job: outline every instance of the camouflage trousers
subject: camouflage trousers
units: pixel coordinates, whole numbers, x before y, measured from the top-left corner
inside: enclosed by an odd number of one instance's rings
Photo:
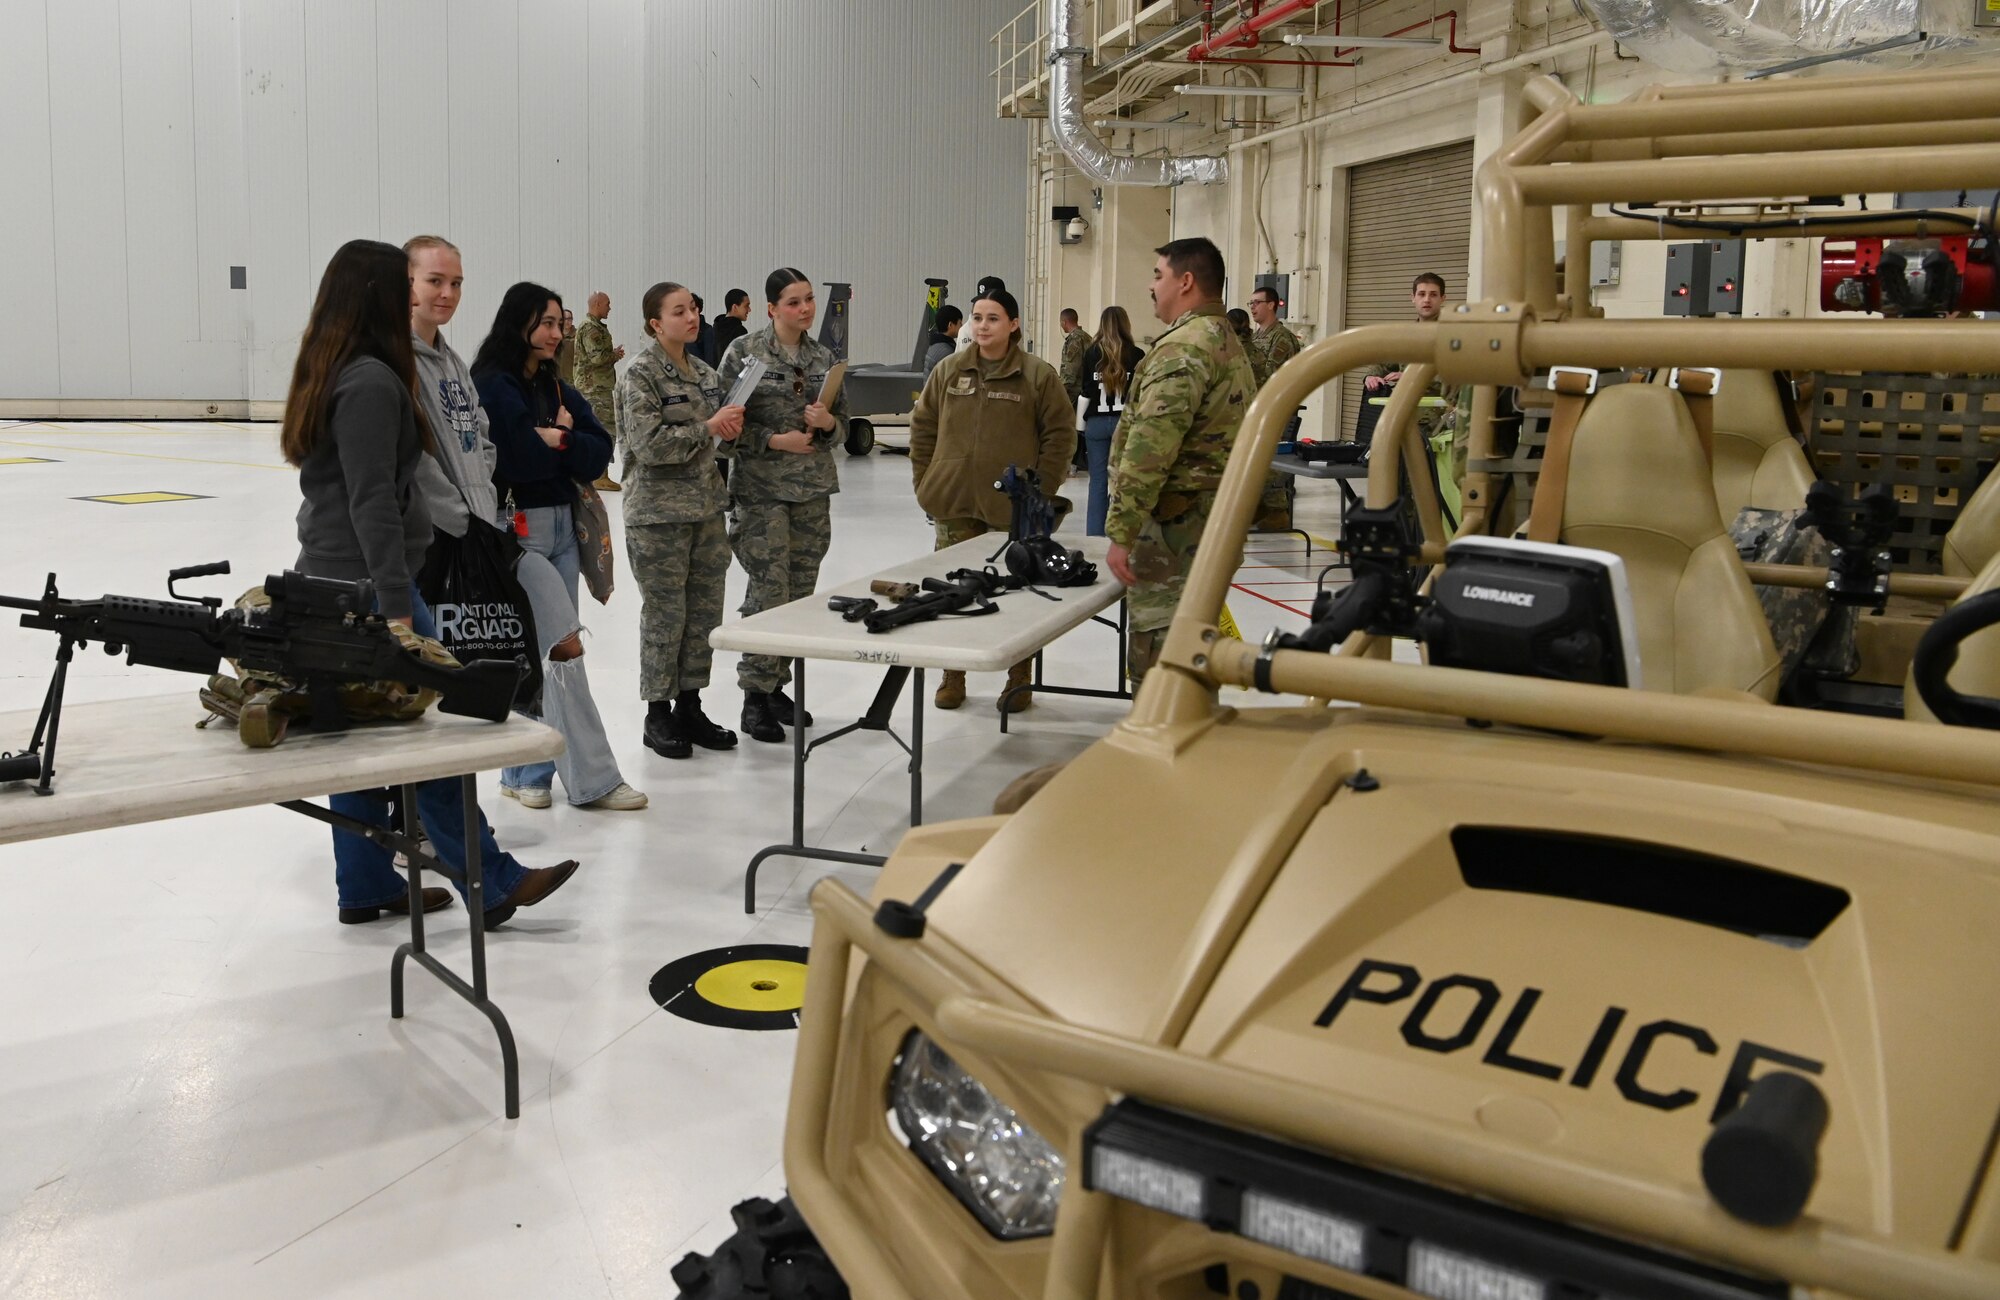
[[[1166,627],[1172,621],[1215,499],[1214,491],[1184,492],[1164,491],[1130,551],[1130,565],[1138,582],[1127,591],[1129,621],[1127,672],[1134,688],[1156,660]]]
[[[820,564],[830,545],[830,498],[824,496],[801,502],[735,500],[728,535],[730,546],[749,578],[748,591],[740,612],[746,616],[811,595],[816,585]],[[737,680],[743,691],[765,693],[778,689],[792,678],[789,658],[765,655],[744,655],[738,665]]]
[[[673,701],[680,691],[701,689],[709,684],[713,657],[709,636],[722,619],[730,549],[721,515],[693,523],[627,524],[626,545],[632,573],[641,594],[639,696],[646,701]]]
[[[615,456],[622,451],[622,443],[613,391],[609,389],[594,391],[579,388],[580,394],[589,402],[593,412],[611,437]]]
[[[941,550],[984,534],[999,531],[983,520],[975,518],[939,518],[934,520],[935,550]]]

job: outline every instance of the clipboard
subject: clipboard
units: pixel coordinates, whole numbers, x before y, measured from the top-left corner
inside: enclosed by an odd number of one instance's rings
[[[727,395],[723,406],[745,406],[768,368],[764,362],[755,358],[749,358],[735,383]]]
[[[817,399],[818,404],[830,411],[837,400],[844,380],[846,361],[836,361],[828,371]]]

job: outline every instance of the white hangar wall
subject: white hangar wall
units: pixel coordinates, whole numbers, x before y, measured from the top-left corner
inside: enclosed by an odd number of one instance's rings
[[[1020,280],[1029,126],[993,116],[989,37],[1019,6],[1012,0],[819,0],[89,0],[0,0],[0,173],[10,180],[0,219],[12,301],[0,320],[0,413],[144,414],[282,400],[302,324],[327,257],[347,239],[443,233],[465,250],[469,286],[451,339],[464,352],[476,346],[507,283],[526,277],[551,285],[578,311],[592,288],[614,295],[613,333],[626,344],[639,340],[638,297],[657,278],[691,283],[718,312],[726,288],[750,289],[760,318],[762,277],[781,263],[854,286],[852,354],[863,361],[905,358],[912,346],[922,278],[947,276],[961,302],[982,273]]]

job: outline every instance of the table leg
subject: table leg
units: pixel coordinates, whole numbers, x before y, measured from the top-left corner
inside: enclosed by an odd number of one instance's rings
[[[920,667],[914,670],[914,689],[912,695],[912,737],[909,769],[911,783],[910,800],[911,811],[910,823],[913,828],[922,824],[922,779],[924,707],[924,670]]]
[[[1126,683],[1125,672],[1129,626],[1127,621],[1128,607],[1126,601],[1120,598],[1118,618],[1115,624],[1101,615],[1093,616],[1090,621],[1113,628],[1117,638],[1116,650],[1117,661],[1114,679],[1118,687],[1113,690],[1068,687],[1046,684],[1044,678],[1043,649],[1036,652],[1032,683],[1003,690],[996,703],[1002,735],[1010,734],[1008,703],[1015,694],[1024,691],[1046,694],[1129,700],[1133,697]]]
[[[404,967],[412,959],[489,1019],[501,1047],[506,1117],[520,1117],[519,1055],[508,1020],[488,996],[485,955],[485,915],[480,820],[474,775],[460,777],[466,850],[464,878],[469,920],[473,982],[469,983],[445,965],[427,948],[422,915],[421,872],[427,868],[449,877],[458,874],[427,854],[415,835],[357,821],[305,800],[284,801],[281,807],[360,836],[392,852],[404,852],[409,863],[411,938],[393,954],[391,972],[391,1017],[404,1016]],[[405,786],[402,795],[407,817],[415,817],[414,789]]]
[[[745,870],[745,914],[755,914],[756,880],[761,864],[771,857],[790,857],[879,867],[887,858],[883,855],[825,849],[805,844],[805,776],[807,759],[812,750],[857,730],[885,731],[912,755],[912,826],[921,817],[922,671],[898,666],[890,668],[863,718],[806,742],[801,729],[794,728],[792,837],[789,843],[768,846],[755,854]],[[916,675],[914,745],[904,743],[891,726],[895,702],[913,671]],[[805,709],[805,660],[795,659],[798,709]]]

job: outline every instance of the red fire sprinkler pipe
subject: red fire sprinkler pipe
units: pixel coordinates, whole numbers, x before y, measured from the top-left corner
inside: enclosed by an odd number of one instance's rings
[[[1213,9],[1213,3],[1204,4],[1203,38],[1188,51],[1189,62],[1211,61],[1218,51],[1234,48],[1253,48],[1259,44],[1259,34],[1304,10],[1316,7],[1320,0],[1280,0],[1266,8],[1253,7],[1253,12],[1246,18],[1219,34],[1214,33],[1210,19]]]

